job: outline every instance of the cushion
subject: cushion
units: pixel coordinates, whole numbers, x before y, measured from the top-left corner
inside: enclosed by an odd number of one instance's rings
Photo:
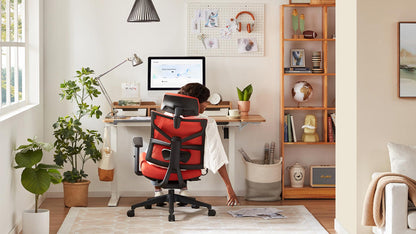
[[[408,227],[411,229],[416,229],[416,211],[409,211],[408,216]]]
[[[391,142],[387,144],[388,147],[391,166],[391,172],[396,173],[402,174],[416,180],[416,146],[412,146],[393,143],[392,144]]]

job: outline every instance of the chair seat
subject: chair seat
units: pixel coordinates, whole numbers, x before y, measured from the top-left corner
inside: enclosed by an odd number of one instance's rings
[[[163,168],[150,163],[145,160],[146,154],[145,152],[142,152],[140,156],[140,160],[141,170],[144,176],[157,180],[163,180],[166,173],[167,168]],[[183,170],[181,171],[183,179],[184,180],[188,180],[200,177],[202,173],[201,170],[197,169],[199,170]],[[169,181],[177,181],[178,179],[177,175],[176,173],[172,173],[169,179]]]

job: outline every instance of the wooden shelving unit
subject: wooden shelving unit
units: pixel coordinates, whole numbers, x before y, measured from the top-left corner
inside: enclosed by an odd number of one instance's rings
[[[301,147],[334,147],[336,143],[328,141],[327,115],[331,113],[335,113],[335,93],[335,39],[328,33],[335,33],[335,4],[323,5],[295,4],[281,5],[281,32],[280,36],[281,64],[281,70],[280,79],[281,83],[280,110],[280,153],[283,159],[282,170],[282,199],[322,199],[335,198],[335,188],[318,188],[309,186],[309,181],[305,181],[305,186],[301,188],[296,188],[290,187],[290,178],[285,178],[287,173],[287,167],[292,165],[284,165],[292,155],[285,155],[289,148],[291,152],[301,149]],[[284,120],[286,112],[299,117],[311,113],[313,114],[318,113],[317,119],[319,131],[320,141],[312,143],[308,142],[284,142]],[[307,67],[311,67],[310,61],[312,51],[317,51],[317,46],[321,52],[322,59],[321,66],[324,70],[324,73],[285,73],[284,68],[289,66],[290,48],[305,48]],[[321,22],[321,24],[315,25],[315,29],[318,33],[318,37],[314,39],[292,39],[291,34],[292,28],[288,26],[291,21],[291,11],[294,9],[307,12],[309,16],[309,22]],[[313,103],[304,103],[296,105],[289,95],[289,85],[300,80],[304,80],[308,82],[315,82],[313,89],[314,94],[320,98]],[[302,137],[299,129],[297,135],[298,141]],[[307,23],[309,23],[305,18],[305,29],[308,30]],[[328,155],[324,157],[331,157],[334,161],[335,155]],[[311,166],[299,161],[305,166]],[[295,128],[300,128],[299,123]],[[329,23],[331,23],[331,29],[329,29]],[[314,155],[308,155],[308,157],[314,157]],[[327,13],[331,9],[331,14]]]

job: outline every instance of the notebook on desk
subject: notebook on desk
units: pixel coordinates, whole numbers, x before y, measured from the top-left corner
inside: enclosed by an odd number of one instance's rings
[[[135,117],[131,117],[116,119],[113,120],[114,124],[125,122],[150,122],[151,118],[150,116],[133,116]]]
[[[227,116],[229,109],[230,108],[218,108],[214,109],[208,109],[203,112],[204,115],[209,116]]]

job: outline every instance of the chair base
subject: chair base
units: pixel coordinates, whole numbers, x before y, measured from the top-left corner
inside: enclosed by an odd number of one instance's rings
[[[132,205],[130,210],[127,211],[127,217],[134,217],[135,215],[134,210],[139,207],[145,207],[145,209],[151,209],[153,204],[159,205],[168,202],[169,206],[169,216],[168,221],[175,221],[174,210],[174,206],[175,202],[179,202],[180,206],[191,204],[193,209],[197,209],[201,206],[208,208],[208,216],[215,216],[216,212],[211,205],[203,202],[198,201],[194,198],[175,194],[173,189],[170,189],[168,194],[156,197],[150,198],[146,201]]]

